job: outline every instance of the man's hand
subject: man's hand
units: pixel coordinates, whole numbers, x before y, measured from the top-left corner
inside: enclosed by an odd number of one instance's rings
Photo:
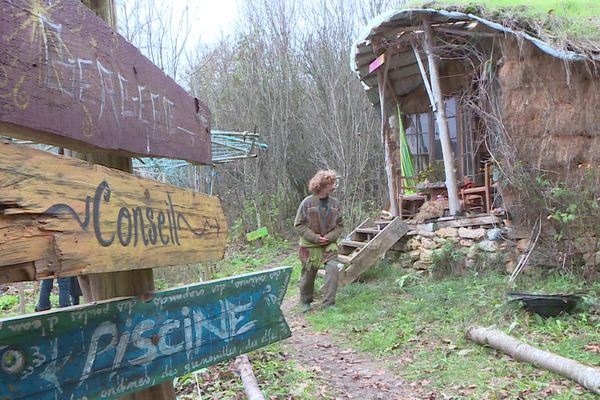
[[[329,243],[329,240],[326,238],[322,236],[320,236],[319,239],[318,243],[321,245],[325,245]]]

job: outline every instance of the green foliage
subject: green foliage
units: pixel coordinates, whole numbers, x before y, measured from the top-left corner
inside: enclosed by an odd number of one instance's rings
[[[545,319],[527,313],[513,304],[509,305],[504,295],[506,288],[506,276],[493,272],[443,280],[433,280],[421,277],[413,279],[410,274],[397,279],[394,286],[389,283],[389,276],[395,272],[390,264],[381,263],[373,275],[381,278],[345,287],[339,292],[336,308],[310,314],[308,318],[316,330],[327,331],[349,346],[372,353],[392,364],[403,364],[393,369],[408,381],[419,381],[425,379],[449,397],[465,399],[523,398],[594,399],[593,395],[583,392],[574,384],[555,375],[518,362],[491,349],[474,344],[463,337],[466,329],[470,325],[494,326],[526,342],[590,365],[597,365],[597,353],[585,351],[585,344],[600,342],[600,317],[598,309],[600,292],[600,281],[590,286],[570,275],[555,274],[522,277],[513,289],[544,293],[573,293],[586,289],[589,302],[580,313]]]
[[[460,245],[454,240],[449,239],[441,248],[433,250],[432,257],[432,263],[431,270],[434,277],[438,278],[453,275],[461,275],[464,269],[465,255]]]
[[[433,164],[429,165],[426,169],[419,173],[419,181],[425,181],[434,182],[445,181],[445,171],[443,161],[439,160],[435,160]]]
[[[280,343],[276,343],[248,354],[254,373],[262,391],[266,398],[277,399],[311,400],[317,398],[322,398],[323,394],[318,386],[318,381],[315,372],[300,365],[282,350]],[[231,360],[208,367],[197,372],[180,377],[175,380],[175,387],[178,394],[200,392],[209,399],[226,399],[241,398],[243,391],[241,380],[234,373],[231,366]]]
[[[545,177],[537,177],[536,182],[539,190],[544,200],[544,210],[547,214],[547,219],[554,223],[557,233],[555,237],[557,241],[564,241],[563,245],[568,245],[578,241],[582,237],[597,240],[600,236],[600,226],[592,221],[598,221],[600,217],[600,201],[598,188],[599,172],[594,168],[584,170],[578,181],[568,183],[564,181],[553,182]],[[596,242],[595,248],[599,247]]]
[[[0,297],[0,310],[3,311],[9,310],[13,308],[17,305],[19,304],[19,296],[17,295],[1,294]]]
[[[600,3],[594,0],[465,0],[436,0],[433,6],[435,8],[447,8],[453,6],[459,6],[464,13],[471,13],[498,20],[522,20],[521,25],[536,27],[554,35],[550,39],[560,39],[566,36],[574,38],[586,37],[592,39],[600,37],[598,30],[600,23]],[[431,1],[421,0],[408,1],[404,7],[419,7],[425,5],[431,8]]]
[[[290,251],[291,243],[287,240],[271,235],[268,237],[264,238],[261,246],[258,248],[254,242],[246,244],[242,247],[231,249],[226,259],[213,264],[213,279],[224,278],[230,276],[258,271],[264,269],[270,265],[274,267],[284,266],[287,259],[282,261],[276,265],[272,264],[274,258]]]
[[[312,400],[320,396],[319,384],[315,376],[315,372],[310,369],[300,365],[284,352],[280,343],[276,343],[250,354],[250,358],[258,381],[261,382],[261,387],[266,398],[288,398]]]

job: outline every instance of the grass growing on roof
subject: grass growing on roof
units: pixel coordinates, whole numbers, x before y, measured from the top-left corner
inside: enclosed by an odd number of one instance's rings
[[[431,1],[414,0],[406,2],[403,8],[416,8],[424,6],[437,9],[444,8],[475,14],[487,19],[516,28],[531,30],[533,34],[552,44],[559,45],[566,39],[579,39],[600,40],[600,2],[596,0],[450,0],[436,0],[433,6]]]
[[[592,366],[600,366],[597,349],[588,345],[600,343],[600,317],[588,312],[545,319],[527,314],[515,306],[508,304],[504,294],[507,289],[507,276],[495,273],[434,281],[413,273],[405,275],[392,265],[383,263],[369,273],[365,282],[350,285],[339,291],[336,308],[307,315],[316,330],[326,331],[347,345],[379,356],[407,381],[429,381],[431,385],[445,394],[464,399],[514,398],[591,399],[596,397],[575,384],[554,374],[513,360],[509,356],[466,340],[463,334],[469,325],[496,325],[499,329],[533,345]],[[524,276],[519,279],[519,287],[510,289],[540,293],[578,293],[586,290],[597,308],[600,291],[600,282],[589,286],[573,277],[555,274],[544,276]]]

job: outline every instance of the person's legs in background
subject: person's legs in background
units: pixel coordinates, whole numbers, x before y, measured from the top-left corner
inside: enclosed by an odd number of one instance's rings
[[[35,309],[36,312],[49,310],[51,308],[50,299],[50,293],[51,293],[54,281],[53,279],[46,279],[41,281],[40,287],[40,291],[38,303]]]
[[[79,282],[77,277],[71,277],[70,280],[70,290],[71,304],[74,305],[79,305],[80,301],[80,297],[82,294],[81,287],[79,286]]]
[[[334,305],[335,301],[339,278],[339,274],[340,270],[338,266],[337,258],[333,258],[325,264],[326,272],[325,278],[325,282],[322,288],[323,292],[323,299],[322,304],[324,308]]]
[[[59,307],[67,307],[71,305],[70,294],[70,286],[71,278],[58,278],[59,298]]]
[[[307,262],[302,268],[300,280],[299,284],[300,298],[303,308],[303,312],[310,311],[310,305],[313,301],[314,295],[314,286],[315,280],[318,270],[318,268],[311,267]]]

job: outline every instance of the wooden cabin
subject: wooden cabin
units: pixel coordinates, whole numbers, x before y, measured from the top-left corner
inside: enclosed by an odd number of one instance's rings
[[[352,48],[351,65],[361,81],[372,104],[382,110],[381,134],[385,147],[385,162],[388,182],[390,210],[394,215],[411,216],[423,201],[444,196],[449,199],[449,215],[459,215],[471,211],[489,211],[528,206],[527,187],[512,184],[511,178],[524,171],[534,176],[550,172],[560,178],[569,179],[584,165],[598,164],[600,138],[598,130],[600,115],[595,111],[600,95],[597,71],[598,52],[584,48],[567,49],[545,42],[525,31],[455,8],[451,10],[417,9],[392,10],[372,20],[364,29]]]

